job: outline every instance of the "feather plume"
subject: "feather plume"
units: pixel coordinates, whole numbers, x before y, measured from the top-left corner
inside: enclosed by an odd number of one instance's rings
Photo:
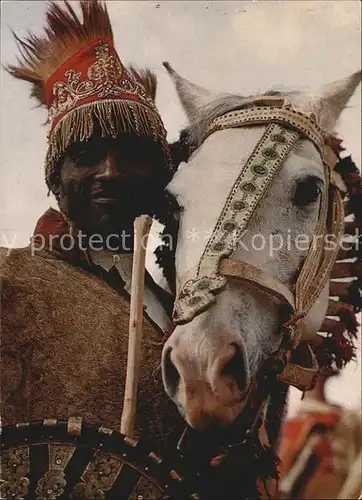
[[[27,81],[32,84],[31,95],[42,105],[47,106],[44,85],[50,76],[65,62],[84,46],[96,38],[104,37],[113,42],[113,32],[107,9],[104,3],[99,0],[79,0],[82,20],[74,10],[70,2],[65,0],[62,6],[57,3],[50,1],[46,16],[47,24],[45,31],[45,35],[41,37],[29,32],[22,40],[13,32],[21,57],[17,59],[18,65],[7,65],[6,69],[13,77]],[[129,70],[133,77],[144,86],[149,95],[154,99],[156,95],[157,77],[148,69],[136,70],[132,65]]]
[[[142,84],[146,91],[154,101],[156,98],[157,82],[157,78],[155,74],[151,70],[147,69],[141,69],[137,70],[132,64],[131,66],[127,68],[128,70],[135,79]]]

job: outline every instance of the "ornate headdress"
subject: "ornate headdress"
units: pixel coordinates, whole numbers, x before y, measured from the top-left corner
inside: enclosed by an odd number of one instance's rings
[[[172,164],[164,126],[155,104],[156,76],[148,70],[138,72],[133,68],[125,69],[114,47],[112,28],[106,8],[99,0],[80,0],[83,22],[77,15],[68,1],[64,1],[64,9],[51,1],[46,15],[48,24],[43,38],[30,34],[22,41],[15,35],[22,57],[18,66],[9,65],[8,70],[13,76],[33,83],[32,96],[48,109],[48,122],[50,127],[48,135],[49,145],[46,160],[46,181],[49,189],[53,190],[56,179],[56,166],[70,144],[77,141],[86,141],[92,136],[96,123],[103,136],[115,137],[121,133],[130,133],[149,136],[163,148],[166,166],[172,169]]]

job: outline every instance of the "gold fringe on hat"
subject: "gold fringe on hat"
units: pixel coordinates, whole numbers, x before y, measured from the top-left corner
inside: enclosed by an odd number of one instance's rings
[[[101,136],[115,138],[121,134],[127,133],[151,137],[155,142],[159,141],[165,157],[165,166],[172,170],[173,166],[169,147],[166,140],[163,125],[157,114],[153,113],[149,108],[135,101],[114,100],[110,99],[86,104],[76,108],[62,119],[49,136],[49,145],[46,160],[46,182],[50,190],[57,182],[57,165],[71,143],[88,141],[94,133],[95,123],[100,127]]]

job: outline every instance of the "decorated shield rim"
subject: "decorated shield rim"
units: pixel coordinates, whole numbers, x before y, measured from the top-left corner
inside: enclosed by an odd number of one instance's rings
[[[56,493],[43,496],[35,493],[40,481],[46,476],[37,477],[32,468],[31,459],[29,455],[29,467],[26,475],[19,468],[19,460],[15,460],[13,471],[9,473],[9,465],[5,471],[4,458],[8,450],[32,449],[44,445],[67,446],[72,447],[76,450],[82,449],[84,463],[90,464],[95,456],[104,456],[111,457],[127,465],[139,473],[139,478],[144,477],[160,492],[160,499],[188,499],[197,500],[201,498],[197,491],[197,479],[190,471],[180,455],[161,456],[152,449],[152,445],[147,440],[128,438],[117,431],[101,425],[91,424],[79,418],[71,417],[65,420],[55,419],[45,419],[1,426],[1,453],[2,457],[1,474],[1,489],[5,489],[9,482],[17,480],[16,494],[8,498],[18,499],[43,498],[56,499],[71,498],[70,493],[76,484],[82,484],[82,469],[79,469],[79,476],[73,478],[72,482]],[[54,465],[50,466],[50,459],[44,472],[54,471],[58,474],[62,469]],[[108,499],[115,498],[110,491],[104,490],[104,496],[98,497]]]

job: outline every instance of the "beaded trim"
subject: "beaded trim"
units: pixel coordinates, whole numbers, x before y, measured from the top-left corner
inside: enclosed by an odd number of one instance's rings
[[[214,119],[207,128],[203,140],[216,131],[228,128],[236,128],[241,126],[262,123],[268,123],[272,122],[286,125],[298,131],[312,141],[323,156],[324,149],[324,139],[322,129],[319,127],[313,114],[310,116],[287,106],[283,107],[267,106],[255,106],[257,107],[241,109],[229,112]]]
[[[268,124],[267,130],[242,169],[228,197],[199,263],[195,278],[188,280],[181,289],[174,307],[173,320],[175,324],[181,324],[189,322],[198,314],[206,309],[216,300],[214,296],[226,286],[227,278],[219,274],[219,267],[221,259],[230,255],[233,251],[240,237],[247,226],[257,206],[267,191],[271,183],[280,169],[285,159],[300,136],[298,132],[276,123]]]

